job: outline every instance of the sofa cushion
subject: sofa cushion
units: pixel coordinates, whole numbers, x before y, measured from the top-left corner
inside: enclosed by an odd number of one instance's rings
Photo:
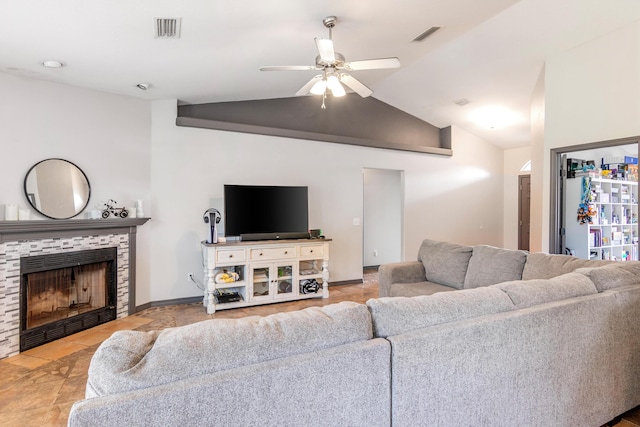
[[[529,253],[522,274],[522,280],[539,279],[547,279],[574,271],[578,268],[587,267],[596,267],[610,264],[614,261],[594,260],[588,260],[566,255],[538,253]]]
[[[576,273],[584,274],[592,281],[599,292],[605,291],[609,289],[636,284],[640,283],[640,261],[629,261],[631,262],[617,263],[602,267],[586,268],[577,269]]]
[[[468,246],[464,246],[452,243],[435,241],[427,239],[422,242],[418,255],[418,261],[422,262],[424,266],[427,281],[453,287],[457,289],[463,289],[465,277],[469,260],[472,254],[472,247]]]
[[[549,279],[533,279],[524,281],[522,280],[500,283],[492,286],[505,292],[513,302],[516,307],[523,308],[554,301],[558,301],[570,298],[589,295],[596,294],[597,290],[594,284],[589,278],[582,274],[573,272]]]
[[[103,342],[94,355],[89,368],[86,397],[106,395],[164,384],[179,380],[298,354],[306,353],[372,338],[372,327],[369,311],[365,305],[352,302],[343,302],[322,307],[313,307],[299,311],[279,313],[267,317],[253,316],[237,319],[213,319],[181,327],[171,328],[158,332],[118,331]]]
[[[386,298],[370,299],[366,303],[371,313],[374,331],[374,336],[383,338],[434,325],[490,314],[507,311],[514,309],[514,305],[505,293],[498,289],[486,288],[480,288],[451,292],[443,292],[427,296]]]
[[[457,289],[452,287],[425,281],[426,282],[404,283],[396,283],[391,285],[390,287],[388,296],[393,297],[409,297],[425,295],[431,295],[440,292],[457,291]]]
[[[465,289],[487,286],[511,280],[520,280],[527,255],[526,251],[504,249],[491,246],[481,245],[473,247],[473,251],[468,266],[464,284]]]

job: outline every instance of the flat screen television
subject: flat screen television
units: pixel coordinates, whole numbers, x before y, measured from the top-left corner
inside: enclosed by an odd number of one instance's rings
[[[240,236],[241,240],[267,240],[309,238],[308,217],[308,188],[304,186],[268,186],[246,185],[224,185],[225,236]]]

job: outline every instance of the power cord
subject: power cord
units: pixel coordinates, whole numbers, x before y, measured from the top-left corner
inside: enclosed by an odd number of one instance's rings
[[[204,291],[205,287],[204,288],[204,284],[199,283],[194,277],[192,273],[189,273],[188,276],[189,280],[193,282],[199,289]]]

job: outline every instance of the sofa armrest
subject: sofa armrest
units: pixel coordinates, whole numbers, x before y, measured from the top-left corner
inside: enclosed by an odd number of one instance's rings
[[[388,297],[391,285],[395,283],[413,283],[426,281],[426,275],[424,267],[422,263],[418,261],[410,261],[408,262],[391,263],[381,265],[378,270],[379,292],[379,297]]]

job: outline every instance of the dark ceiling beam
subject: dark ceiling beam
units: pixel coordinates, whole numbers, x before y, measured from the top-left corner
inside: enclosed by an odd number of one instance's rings
[[[326,109],[321,109],[321,98],[312,96],[217,103],[178,105],[177,126],[193,127],[312,140],[448,156],[452,156],[450,127],[441,129],[372,97],[362,98],[354,93],[341,98],[326,97]]]

